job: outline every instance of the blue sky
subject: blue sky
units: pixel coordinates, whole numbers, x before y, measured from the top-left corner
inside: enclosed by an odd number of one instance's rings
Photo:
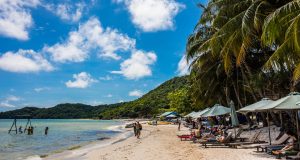
[[[26,0],[5,0],[0,2],[0,60],[0,111],[10,110],[26,106],[51,107],[59,103],[84,103],[93,105],[102,104],[107,104],[136,99],[170,78],[187,73],[186,64],[183,60],[187,38],[192,32],[201,12],[196,5],[199,1],[193,0],[86,0],[79,1],[63,0]]]

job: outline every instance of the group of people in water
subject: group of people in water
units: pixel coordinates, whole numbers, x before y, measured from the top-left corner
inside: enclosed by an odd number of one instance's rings
[[[133,127],[135,138],[136,136],[139,140],[141,134],[142,126],[138,121],[135,123],[133,123]]]
[[[34,131],[34,127],[33,126],[29,126],[28,129],[25,128],[25,129],[23,132],[22,127],[21,125],[18,130],[19,134],[22,134],[24,132],[25,133],[26,131],[27,130],[27,134],[29,135],[33,135]],[[44,134],[47,135],[48,135],[48,133],[49,127],[46,127],[45,130]]]

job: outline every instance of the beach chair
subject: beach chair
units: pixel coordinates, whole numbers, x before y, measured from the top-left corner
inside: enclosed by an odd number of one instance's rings
[[[266,152],[268,151],[268,147],[271,152],[272,150],[271,151],[272,148],[277,149],[281,147],[282,149],[285,145],[284,144],[289,138],[290,137],[286,134],[283,134],[280,138],[272,143],[272,145],[260,145],[256,146],[257,150],[257,152]]]
[[[235,140],[245,141],[247,138],[243,138],[239,136],[242,134],[243,130],[244,129],[240,128],[237,130],[237,132],[234,139]]]
[[[261,141],[260,142],[259,137],[262,131],[260,130],[256,132],[250,139],[248,138],[244,138],[245,140],[238,142],[234,142],[227,144],[229,145],[233,148],[237,148],[238,146],[242,146],[256,144],[261,143],[259,144],[263,143],[267,143],[263,141]],[[249,139],[249,141],[245,141],[248,139]],[[241,148],[245,148],[247,147],[243,147]]]
[[[178,139],[179,137],[181,141],[183,140],[187,141],[188,140],[192,140],[195,135],[194,131],[193,133],[192,131],[191,134],[181,135],[177,135]]]

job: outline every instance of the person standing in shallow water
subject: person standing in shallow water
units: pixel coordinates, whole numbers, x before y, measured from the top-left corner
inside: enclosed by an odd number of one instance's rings
[[[19,133],[22,134],[23,133],[22,128],[22,126],[20,126],[19,129]]]
[[[48,133],[49,127],[46,127],[45,130],[45,135],[49,134]]]

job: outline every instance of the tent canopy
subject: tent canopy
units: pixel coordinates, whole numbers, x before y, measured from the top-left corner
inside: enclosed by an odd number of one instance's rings
[[[227,114],[231,112],[231,109],[220,105],[221,104],[215,104],[211,109],[202,115],[202,117],[204,117],[217,116]]]
[[[172,111],[170,112],[166,112],[160,115],[159,117],[165,117],[169,115],[176,115],[177,117],[178,113],[176,112]]]
[[[292,92],[287,96],[272,102],[272,103],[266,105],[256,110],[259,111],[272,110],[298,110],[300,109],[300,105],[296,105],[298,104],[296,103],[300,101],[300,93],[296,92]]]
[[[177,115],[171,114],[167,116],[165,117],[167,118],[177,118]]]
[[[194,111],[184,116],[185,117],[191,117],[196,113],[198,113]]]
[[[211,109],[209,108],[207,108],[203,110],[195,113],[195,114],[192,115],[192,118],[199,118],[208,111]]]
[[[236,111],[244,114],[245,114],[249,112],[254,112],[262,107],[263,107],[273,102],[275,101],[273,101],[268,98],[263,98],[263,99],[257,102],[252,104],[240,109],[241,110]]]

